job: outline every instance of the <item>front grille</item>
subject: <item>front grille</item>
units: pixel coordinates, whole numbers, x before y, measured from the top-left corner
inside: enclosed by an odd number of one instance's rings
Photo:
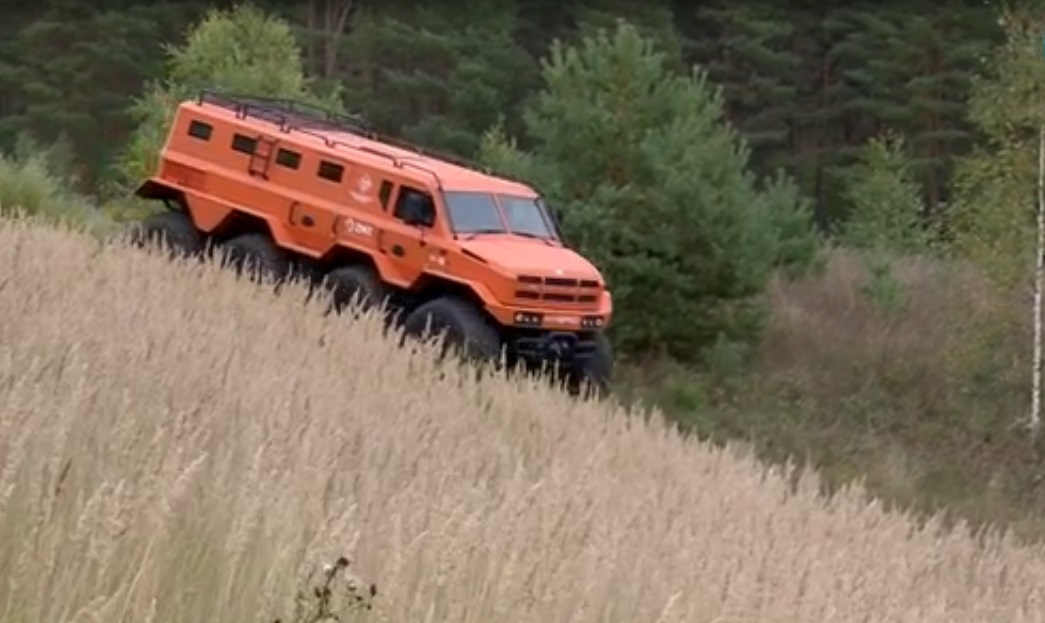
[[[601,289],[600,283],[595,280],[582,280],[558,277],[549,277],[545,278],[529,275],[523,275],[518,278],[519,287],[515,293],[516,298],[525,301],[543,301],[551,303],[578,304],[590,305],[596,303]]]

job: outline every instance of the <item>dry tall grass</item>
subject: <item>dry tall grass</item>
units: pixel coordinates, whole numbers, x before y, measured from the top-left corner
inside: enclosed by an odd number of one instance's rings
[[[375,322],[322,317],[318,306],[301,309],[300,297],[274,295],[206,266],[169,266],[159,257],[108,248],[63,233],[4,222],[0,230],[0,543],[0,622],[57,623],[68,621],[258,622],[289,618],[297,584],[308,564],[345,554],[380,590],[368,620],[393,622],[596,621],[818,621],[1045,621],[1045,558],[1008,541],[917,529],[903,517],[886,514],[854,492],[824,503],[808,478],[792,495],[783,476],[765,473],[751,460],[682,440],[655,420],[649,424],[593,404],[578,404],[543,387],[503,383],[477,386],[465,375],[435,379],[428,359],[389,349]]]

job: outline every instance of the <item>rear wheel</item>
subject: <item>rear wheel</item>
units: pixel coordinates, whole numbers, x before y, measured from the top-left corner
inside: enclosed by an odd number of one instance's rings
[[[292,263],[268,235],[261,233],[248,233],[233,238],[221,244],[224,257],[223,265],[255,281],[263,280],[279,283],[286,279],[291,273]]]
[[[353,265],[334,269],[325,276],[325,280],[331,291],[333,309],[339,314],[354,304],[361,311],[367,311],[376,307],[389,303],[390,289],[381,281],[380,277],[373,268],[365,265]]]
[[[171,256],[198,256],[204,250],[205,236],[196,229],[187,213],[176,211],[165,211],[148,217],[130,226],[128,232],[128,238],[131,245],[141,248],[156,247],[165,249]]]
[[[452,296],[446,296],[424,303],[408,314],[403,323],[403,338],[425,338],[431,337],[442,338],[441,359],[451,352],[469,361],[476,362],[496,363],[501,356],[501,339],[498,331],[484,316],[482,312],[469,302]]]

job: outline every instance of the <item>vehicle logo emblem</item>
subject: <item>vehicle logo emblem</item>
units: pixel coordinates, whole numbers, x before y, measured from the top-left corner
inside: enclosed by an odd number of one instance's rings
[[[373,181],[369,174],[365,173],[356,181],[356,190],[350,190],[349,194],[354,200],[362,204],[372,203],[373,199],[369,194],[373,186]]]
[[[372,180],[368,174],[364,174],[358,181],[358,189],[363,193],[368,193],[371,189],[373,184]]]

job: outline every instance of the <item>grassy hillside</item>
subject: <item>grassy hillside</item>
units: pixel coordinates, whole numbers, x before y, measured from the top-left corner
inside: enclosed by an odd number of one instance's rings
[[[49,229],[4,220],[0,226],[0,345],[0,577],[0,622],[41,621],[306,621],[294,615],[294,596],[313,566],[347,555],[351,571],[379,587],[373,609],[343,620],[404,621],[866,621],[948,621],[1038,621],[1045,590],[1045,557],[1005,540],[917,527],[902,516],[886,513],[854,489],[826,502],[808,475],[792,491],[784,474],[767,474],[749,457],[680,439],[657,419],[630,418],[606,405],[578,404],[544,387],[503,383],[476,386],[466,374],[437,375],[428,358],[390,349],[375,322],[326,317],[293,294],[279,297],[207,266],[167,265],[164,260]],[[344,593],[336,592],[334,607],[345,605]]]

